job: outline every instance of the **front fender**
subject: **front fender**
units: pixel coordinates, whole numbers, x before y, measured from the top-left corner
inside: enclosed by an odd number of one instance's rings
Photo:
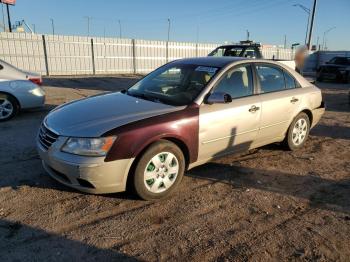
[[[161,115],[138,121],[112,130],[104,134],[103,136],[117,136],[117,139],[107,155],[105,161],[112,161],[120,159],[134,158],[151,143],[163,138],[173,138],[182,142],[187,147],[189,155],[189,162],[191,163],[196,161],[198,157],[198,149],[199,113],[199,109],[198,105],[192,105],[182,110]]]

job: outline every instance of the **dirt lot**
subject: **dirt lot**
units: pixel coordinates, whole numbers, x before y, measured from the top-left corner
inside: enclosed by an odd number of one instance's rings
[[[305,148],[296,152],[286,151],[278,145],[271,145],[240,156],[227,157],[191,170],[186,175],[179,190],[171,199],[155,203],[142,201],[129,193],[96,196],[77,192],[59,184],[45,174],[35,149],[35,135],[42,119],[54,105],[100,92],[125,88],[135,81],[135,77],[123,76],[118,77],[64,79],[58,78],[44,80],[48,96],[48,105],[44,109],[23,113],[10,122],[0,123],[0,261],[103,261],[107,260],[178,261],[196,260],[243,261],[350,261],[350,106],[346,103],[349,85],[321,84],[328,108],[320,124],[313,130]]]

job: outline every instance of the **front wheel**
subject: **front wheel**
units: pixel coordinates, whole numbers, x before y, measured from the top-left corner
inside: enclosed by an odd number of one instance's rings
[[[0,94],[0,121],[5,121],[10,119],[18,113],[19,109],[19,107],[17,101],[11,96],[7,94],[1,93]]]
[[[288,130],[287,137],[286,135],[285,143],[290,150],[296,150],[302,147],[305,143],[309,134],[310,128],[310,121],[308,116],[304,113],[299,113],[292,122]]]
[[[185,170],[185,160],[182,151],[172,142],[165,140],[161,140],[151,145],[141,157],[138,162],[135,171],[133,184],[136,192],[143,200],[157,200],[169,196],[181,181]]]

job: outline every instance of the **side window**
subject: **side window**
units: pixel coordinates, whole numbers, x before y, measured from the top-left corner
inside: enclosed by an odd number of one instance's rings
[[[252,58],[257,58],[257,53],[255,48],[249,47],[248,49],[247,47],[243,54],[243,57]]]
[[[285,82],[283,72],[279,69],[275,67],[268,65],[257,65],[256,67],[260,82],[261,90],[262,93],[266,93],[270,92],[279,91],[285,89]]]
[[[290,89],[295,88],[300,86],[298,85],[297,84],[297,83],[295,79],[288,73],[284,71],[285,81],[285,85],[286,89]]]
[[[232,98],[237,98],[252,95],[253,93],[253,88],[252,71],[250,65],[243,66],[237,67],[229,71],[224,75],[215,88],[215,92],[221,92],[225,93],[230,94]]]
[[[225,52],[224,56],[227,56],[240,57],[243,49],[239,47],[235,47],[231,48],[227,48]]]
[[[224,56],[225,48],[218,48],[216,49],[208,55],[212,56],[215,56],[220,57]]]

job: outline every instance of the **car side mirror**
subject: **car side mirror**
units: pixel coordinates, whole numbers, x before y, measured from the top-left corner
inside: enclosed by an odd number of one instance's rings
[[[228,103],[232,102],[232,98],[231,95],[228,94],[223,92],[215,92],[211,94],[210,94],[208,98],[207,99],[207,103],[209,104]]]

